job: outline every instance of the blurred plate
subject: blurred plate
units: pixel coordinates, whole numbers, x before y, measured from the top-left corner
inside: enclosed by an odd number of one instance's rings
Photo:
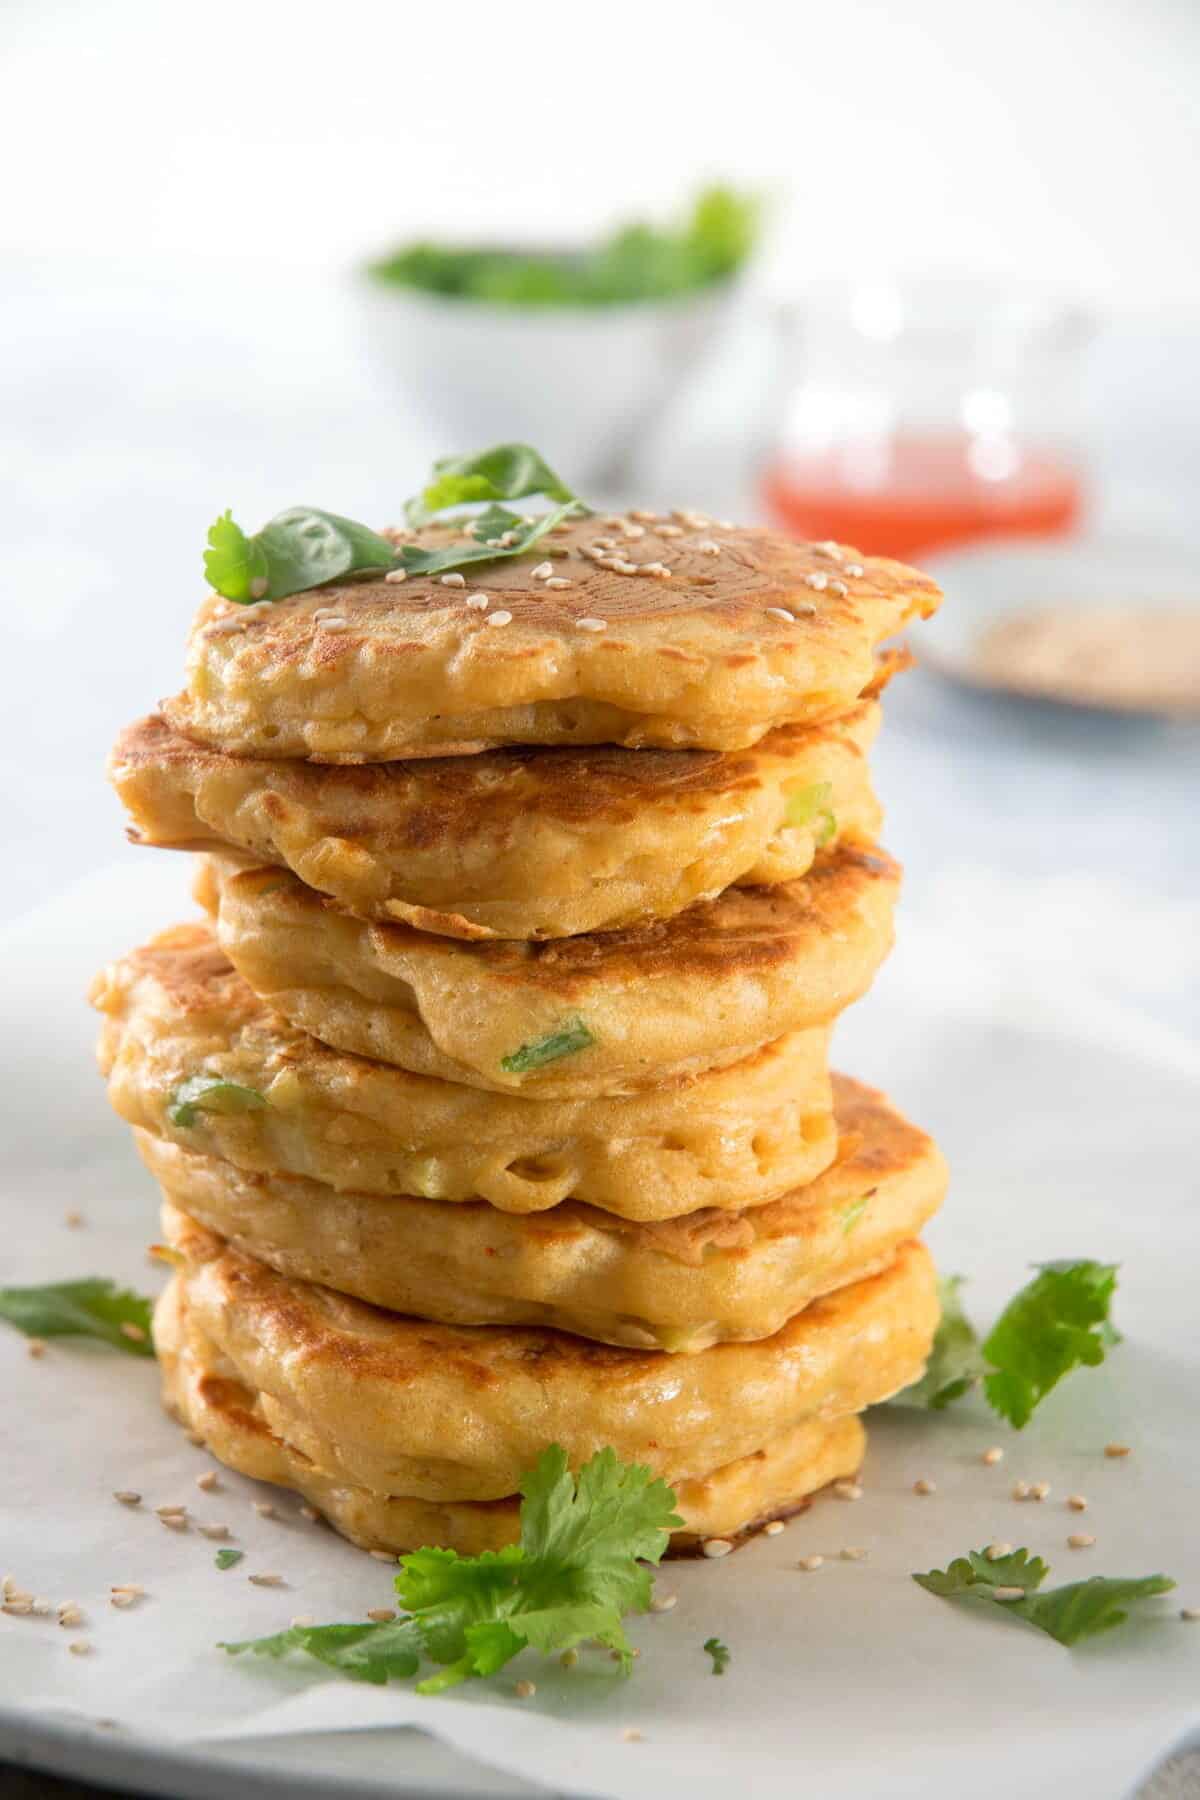
[[[929,570],[944,588],[947,599],[940,613],[921,628],[920,653],[923,664],[964,685],[1021,700],[1080,711],[1146,718],[1200,718],[1200,549],[1145,538],[1089,538],[1069,543],[983,546],[930,559]],[[989,633],[1031,614],[1058,612],[1095,614],[1112,631],[1109,660],[1116,665],[1115,691],[1124,680],[1125,692],[1091,693],[1048,675],[1045,682],[1004,670],[983,654]],[[1144,615],[1146,628],[1153,631],[1163,618],[1191,622],[1191,677],[1174,692],[1155,691],[1152,680],[1140,680],[1136,664],[1144,647],[1138,615]],[[1172,674],[1178,670],[1179,655],[1171,654]]]

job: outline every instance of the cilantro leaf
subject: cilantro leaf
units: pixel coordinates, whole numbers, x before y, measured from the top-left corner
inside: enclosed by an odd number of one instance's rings
[[[524,1074],[591,1046],[596,1041],[591,1031],[581,1019],[577,1018],[566,1023],[557,1031],[526,1043],[513,1052],[501,1058],[501,1066],[506,1072]]]
[[[221,1646],[232,1654],[247,1652],[277,1658],[299,1649],[355,1678],[378,1682],[415,1673],[422,1652],[440,1668],[417,1687],[421,1693],[437,1694],[467,1679],[493,1674],[526,1647],[552,1654],[594,1638],[615,1652],[628,1673],[633,1657],[620,1620],[625,1613],[648,1609],[652,1579],[644,1563],[657,1563],[678,1525],[671,1489],[644,1467],[622,1464],[610,1448],[597,1453],[573,1478],[562,1446],[553,1445],[521,1480],[521,1542],[470,1558],[445,1549],[425,1548],[404,1557],[394,1585],[407,1616],[386,1624],[296,1627],[271,1637]]]
[[[28,1336],[46,1338],[75,1335],[97,1338],[127,1353],[153,1358],[154,1352],[151,1330],[152,1301],[106,1279],[92,1278],[56,1284],[0,1289],[0,1316]]]
[[[409,525],[418,526],[450,508],[481,501],[512,501],[540,495],[558,503],[575,502],[577,498],[534,448],[520,443],[501,444],[479,453],[439,458],[434,464],[432,479],[419,496],[406,504],[406,514]]]
[[[262,1109],[267,1103],[259,1090],[216,1076],[198,1075],[181,1082],[169,1095],[166,1111],[171,1122],[187,1129],[195,1124],[198,1111],[206,1111],[228,1114]]]
[[[1023,1548],[992,1562],[983,1551],[970,1551],[966,1557],[956,1559],[944,1570],[933,1570],[911,1577],[919,1586],[942,1598],[984,1603],[1014,1614],[1069,1648],[1083,1639],[1114,1629],[1128,1618],[1127,1605],[1137,1600],[1162,1595],[1174,1589],[1175,1581],[1160,1574],[1141,1577],[1113,1578],[1098,1576],[1043,1592],[1039,1591],[1049,1566]]]
[[[715,1635],[705,1640],[702,1648],[712,1659],[712,1675],[723,1675],[731,1658],[731,1654],[727,1646]]]
[[[1121,1340],[1107,1318],[1116,1285],[1117,1266],[1089,1260],[1051,1262],[1040,1266],[1038,1275],[1013,1298],[982,1345],[982,1354],[991,1367],[984,1380],[984,1392],[993,1409],[1018,1429],[1026,1424],[1040,1401],[1072,1368],[1102,1364],[1107,1349]]]
[[[248,537],[226,512],[210,528],[204,561],[206,578],[217,593],[239,604],[279,600],[352,574],[391,569],[397,561],[392,542],[356,522],[320,509],[298,506],[278,514],[259,533]]]
[[[940,1410],[974,1386],[987,1370],[976,1333],[966,1316],[958,1296],[965,1278],[960,1275],[939,1278],[940,1320],[925,1371],[918,1380],[893,1397],[889,1404]]]
[[[243,1559],[244,1554],[242,1550],[230,1547],[223,1547],[216,1552],[215,1565],[219,1570],[225,1570],[234,1566]]]

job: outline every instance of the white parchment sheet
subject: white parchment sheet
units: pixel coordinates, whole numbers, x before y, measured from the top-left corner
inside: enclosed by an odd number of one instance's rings
[[[971,874],[944,883],[921,917],[905,914],[896,958],[838,1034],[839,1066],[887,1086],[914,1119],[939,1135],[955,1172],[950,1201],[930,1237],[944,1269],[969,1274],[968,1308],[986,1324],[1036,1260],[1080,1254],[1122,1262],[1116,1318],[1127,1339],[1102,1370],[1073,1376],[1016,1435],[972,1400],[944,1416],[876,1415],[861,1502],[821,1501],[780,1535],[721,1562],[666,1566],[660,1582],[679,1596],[677,1610],[632,1624],[643,1657],[627,1683],[599,1653],[570,1672],[528,1659],[537,1697],[518,1701],[509,1678],[424,1701],[403,1684],[378,1691],[324,1676],[316,1665],[231,1662],[214,1644],[280,1628],[295,1614],[349,1620],[389,1600],[390,1575],[276,1494],[276,1521],[251,1509],[267,1493],[229,1474],[208,1494],[193,1485],[209,1461],[159,1412],[154,1365],[61,1341],[35,1361],[16,1332],[0,1331],[4,1447],[0,1470],[0,1564],[37,1594],[82,1605],[94,1653],[75,1658],[54,1620],[0,1618],[0,1695],[28,1715],[113,1719],[125,1737],[167,1743],[414,1723],[495,1766],[561,1792],[644,1800],[795,1796],[1085,1795],[1116,1800],[1200,1714],[1200,1627],[1179,1620],[1179,1605],[1200,1605],[1200,1208],[1196,1191],[1200,1050],[1147,1022],[1104,975],[1122,911],[1120,894],[1021,893],[1021,930],[1003,931],[1008,898]],[[6,1005],[1,1281],[35,1281],[98,1273],[157,1288],[143,1251],[155,1234],[155,1194],[95,1075],[84,986],[99,963],[187,911],[185,859],[162,858],[94,875],[0,940]],[[1181,1583],[1156,1617],[1069,1653],[1026,1627],[954,1608],[917,1589],[909,1575],[997,1539],[1031,1546],[1053,1564],[1048,1585],[1087,1575],[1169,1572]],[[163,1529],[151,1508],[174,1501],[229,1527],[245,1561],[218,1573],[212,1541]],[[1086,1492],[1094,1550],[1070,1552],[1066,1493]],[[1189,919],[1164,912],[1154,954],[1192,956]],[[732,1649],[729,1672],[715,1680],[701,1644],[715,1633]],[[1014,1503],[1009,1488],[1017,1477],[1052,1484],[1044,1504]],[[140,1582],[148,1597],[124,1612],[108,1606],[109,1587]],[[404,1766],[380,1731],[381,1768],[404,1793]],[[141,1491],[146,1505],[133,1514],[110,1498],[121,1487]],[[250,1586],[252,1571],[282,1573],[286,1590]],[[1112,1438],[1134,1446],[1123,1462],[1102,1456]],[[867,1561],[840,1561],[843,1545],[867,1547]],[[828,1559],[812,1574],[796,1565],[813,1551]],[[980,1462],[991,1443],[1006,1449],[998,1467]],[[922,1475],[938,1485],[927,1499],[911,1492]]]

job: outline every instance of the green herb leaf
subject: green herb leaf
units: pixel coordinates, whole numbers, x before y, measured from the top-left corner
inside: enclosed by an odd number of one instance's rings
[[[959,1291],[966,1279],[960,1275],[940,1278],[938,1286],[941,1316],[926,1369],[920,1379],[893,1397],[889,1404],[940,1410],[965,1393],[981,1379],[987,1367],[981,1352],[976,1332],[966,1316],[959,1299]]]
[[[528,1042],[501,1059],[501,1066],[506,1072],[524,1074],[589,1047],[596,1041],[590,1030],[581,1019],[576,1018],[564,1024],[559,1030]]]
[[[308,507],[294,507],[274,517],[259,533],[248,537],[226,512],[210,528],[204,561],[206,577],[214,590],[225,598],[243,605],[261,600],[276,601],[353,574],[391,569],[398,562],[393,544],[369,528],[339,515]]]
[[[29,1337],[49,1338],[76,1335],[97,1338],[127,1353],[153,1358],[154,1352],[151,1329],[152,1301],[105,1279],[91,1278],[57,1284],[0,1289],[0,1316]]]
[[[717,1675],[723,1675],[729,1663],[731,1654],[728,1648],[719,1638],[713,1636],[704,1641],[703,1649],[712,1659],[712,1674]]]
[[[984,1358],[992,1366],[984,1381],[984,1392],[993,1409],[1018,1429],[1024,1426],[1041,1400],[1072,1368],[1102,1364],[1107,1350],[1121,1340],[1107,1318],[1116,1286],[1117,1266],[1084,1259],[1041,1264],[1037,1276],[1014,1297],[981,1347]]]
[[[559,503],[577,502],[577,498],[534,448],[517,442],[495,446],[482,452],[441,458],[434,463],[433,478],[418,497],[406,503],[408,524],[416,528],[447,509],[482,501],[513,501],[539,495]]]
[[[261,1109],[267,1104],[259,1090],[216,1076],[198,1075],[186,1080],[174,1089],[168,1098],[166,1111],[170,1121],[180,1127],[189,1128],[195,1124],[198,1112],[205,1111],[226,1115]]]
[[[1126,1620],[1130,1602],[1165,1594],[1175,1588],[1175,1581],[1160,1574],[1129,1578],[1096,1577],[1043,1592],[1038,1591],[1049,1570],[1043,1561],[1022,1548],[992,1562],[984,1552],[973,1551],[951,1563],[947,1569],[912,1575],[915,1582],[928,1591],[944,1598],[979,1603],[1014,1614],[1069,1648],[1085,1638],[1111,1630]]]
[[[520,522],[507,528],[513,533],[512,542],[468,540],[434,549],[425,549],[411,545],[403,545],[397,554],[397,560],[410,575],[428,575],[516,557],[526,554],[559,523],[583,510],[581,503],[572,501],[535,518],[532,524],[526,525]]]
[[[242,1550],[230,1547],[223,1547],[217,1551],[215,1558],[215,1566],[220,1570],[225,1570],[234,1566],[243,1559],[244,1554]]]
[[[441,1667],[417,1691],[436,1694],[469,1678],[493,1674],[526,1647],[553,1654],[594,1638],[616,1652],[627,1673],[633,1658],[620,1621],[625,1613],[647,1609],[653,1584],[647,1565],[659,1562],[672,1530],[679,1527],[672,1491],[644,1467],[622,1464],[610,1448],[597,1453],[573,1478],[561,1446],[550,1447],[521,1481],[521,1543],[475,1557],[462,1557],[446,1549],[426,1548],[404,1557],[394,1586],[407,1615],[394,1623],[297,1628],[263,1639],[222,1647],[277,1658],[299,1648],[355,1678],[379,1682],[415,1672],[421,1651]]]

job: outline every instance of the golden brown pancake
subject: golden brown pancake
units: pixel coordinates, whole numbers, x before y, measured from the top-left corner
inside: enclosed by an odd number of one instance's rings
[[[436,1501],[378,1494],[331,1473],[277,1433],[265,1419],[260,1396],[222,1370],[225,1364],[184,1342],[178,1285],[171,1284],[155,1312],[155,1337],[166,1407],[199,1436],[218,1459],[242,1474],[296,1491],[344,1535],[363,1548],[400,1554],[426,1546],[444,1547],[471,1556],[519,1539],[519,1500],[516,1495],[492,1501]],[[676,1484],[676,1510],[686,1524],[671,1536],[668,1556],[695,1554],[708,1539],[742,1540],[772,1519],[791,1516],[806,1507],[809,1496],[832,1481],[857,1473],[863,1458],[866,1436],[857,1415],[832,1421],[814,1420],[785,1433],[757,1452],[698,1478]]]
[[[899,867],[880,850],[844,849],[825,856],[799,881],[767,888],[731,889],[664,922],[548,942],[497,941],[466,943],[401,926],[365,923],[273,866],[247,868],[227,854],[206,858],[195,893],[214,917],[220,947],[256,994],[295,1025],[337,1048],[444,1080],[537,1097],[629,1093],[670,1078],[732,1063],[787,1033],[826,1024],[865,992],[890,946]]]
[[[923,1245],[905,1244],[887,1270],[815,1301],[773,1336],[755,1343],[719,1345],[690,1356],[669,1356],[596,1344],[553,1331],[526,1327],[463,1328],[406,1318],[279,1275],[168,1206],[164,1213],[168,1242],[182,1260],[174,1277],[181,1291],[185,1338],[202,1364],[253,1392],[266,1425],[332,1476],[379,1494],[434,1500],[486,1501],[510,1496],[548,1443],[560,1443],[574,1468],[606,1445],[671,1482],[702,1477],[810,1421],[836,1419],[886,1398],[921,1374],[939,1315],[933,1264]]]
[[[682,1352],[770,1336],[818,1296],[880,1271],[921,1230],[944,1196],[947,1170],[936,1146],[869,1087],[834,1075],[835,1113],[839,1134],[837,1161],[814,1182],[762,1207],[731,1213],[711,1208],[657,1224],[634,1224],[573,1201],[527,1217],[503,1213],[483,1202],[450,1207],[441,1202],[341,1192],[295,1177],[247,1172],[219,1159],[137,1130],[138,1148],[169,1203],[284,1275],[317,1283],[390,1310],[457,1325],[542,1325],[610,1344]]]
[[[451,755],[514,744],[739,749],[781,724],[819,721],[847,710],[872,681],[874,646],[938,605],[936,584],[901,564],[832,545],[800,544],[770,530],[692,523],[689,515],[677,521],[575,520],[527,555],[468,570],[463,586],[428,577],[334,585],[243,610],[210,596],[192,624],[186,690],[163,706],[170,722],[191,738],[235,753],[330,762],[375,762],[421,755]],[[453,541],[455,533],[443,525],[419,534],[430,548]],[[564,587],[551,589],[537,571],[549,562]],[[470,595],[486,595],[486,611],[468,606]]]
[[[109,776],[130,815],[134,842],[178,848],[234,847],[261,861],[288,866],[300,879],[365,918],[406,921],[422,929],[462,937],[560,937],[668,916],[737,882],[753,885],[791,880],[805,873],[821,843],[873,841],[882,817],[871,787],[866,754],[879,726],[879,705],[864,700],[845,715],[817,726],[779,728],[750,749],[737,752],[507,749],[481,755],[342,767],[226,754],[192,742],[155,714],[122,731],[110,757]]]
[[[98,1052],[114,1109],[131,1124],[251,1170],[302,1175],[347,1190],[461,1201],[481,1198],[506,1211],[540,1211],[572,1197],[630,1218],[662,1219],[712,1204],[732,1211],[766,1202],[820,1174],[837,1151],[824,1027],[793,1033],[724,1068],[676,1078],[629,1096],[546,1100],[490,1092],[411,1073],[327,1048],[268,1009],[232,969],[206,926],[180,926],[113,964],[93,984],[92,1001],[105,1016]],[[197,1080],[212,1084],[207,1096],[179,1110]]]

